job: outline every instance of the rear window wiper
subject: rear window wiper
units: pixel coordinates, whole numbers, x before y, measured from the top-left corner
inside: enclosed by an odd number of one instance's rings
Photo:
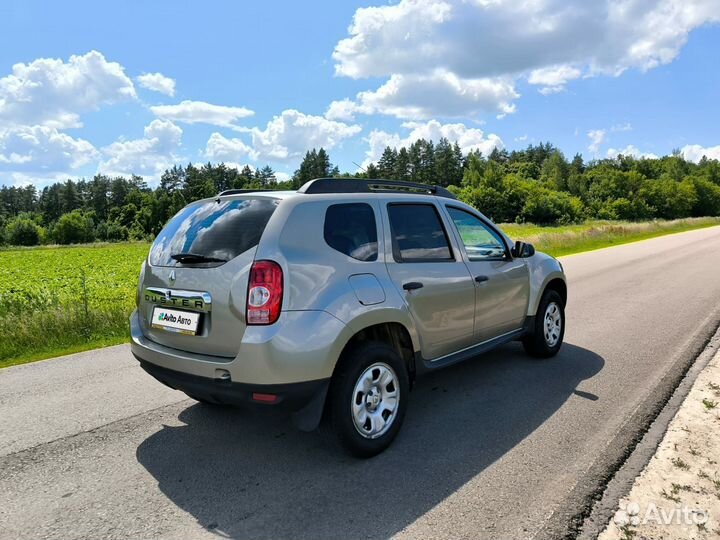
[[[202,263],[227,262],[227,260],[219,258],[206,256],[204,255],[192,253],[178,253],[170,255],[171,259],[172,259],[181,263]]]

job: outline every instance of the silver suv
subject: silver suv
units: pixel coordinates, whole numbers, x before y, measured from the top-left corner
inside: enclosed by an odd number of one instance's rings
[[[154,378],[202,403],[288,407],[298,428],[312,431],[322,424],[333,429],[342,445],[355,456],[368,457],[383,451],[397,435],[408,407],[411,384],[419,374],[460,362],[510,340],[521,340],[529,354],[539,357],[553,357],[562,345],[567,286],[560,262],[519,241],[514,243],[488,219],[441,187],[381,180],[316,179],[294,192],[233,190],[188,205],[169,222],[156,239],[140,272],[136,310],[131,317],[132,353]]]

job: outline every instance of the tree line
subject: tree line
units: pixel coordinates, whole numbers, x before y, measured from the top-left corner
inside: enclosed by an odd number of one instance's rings
[[[566,224],[588,219],[628,220],[661,219],[720,215],[720,162],[704,158],[697,164],[686,161],[677,150],[672,155],[651,159],[620,155],[615,158],[585,162],[579,153],[568,161],[561,151],[548,142],[530,146],[523,150],[494,150],[486,157],[477,150],[464,154],[458,145],[443,138],[436,142],[421,139],[402,149],[387,147],[378,161],[353,174],[341,174],[323,148],[308,151],[290,181],[279,182],[270,165],[254,170],[247,166],[239,170],[222,164],[176,166],[164,172],[157,187],[151,189],[142,177],[109,177],[99,174],[88,180],[58,182],[39,190],[32,185],[0,188],[0,243],[15,245],[64,244],[99,241],[151,240],[172,216],[189,202],[213,196],[227,189],[296,189],[312,178],[346,176],[400,180],[442,185],[497,222],[530,222],[540,224]]]

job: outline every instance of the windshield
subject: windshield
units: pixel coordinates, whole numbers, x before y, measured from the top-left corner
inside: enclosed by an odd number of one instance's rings
[[[195,265],[216,266],[230,260],[258,244],[267,223],[278,204],[278,199],[235,199],[215,201],[202,201],[191,204],[182,210],[165,226],[156,239],[151,249],[149,259],[151,265],[158,266]]]

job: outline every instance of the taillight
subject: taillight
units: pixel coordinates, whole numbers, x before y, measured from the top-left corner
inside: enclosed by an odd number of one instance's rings
[[[248,325],[269,325],[277,321],[281,312],[283,289],[283,276],[281,267],[275,261],[261,260],[254,262],[251,268],[248,287],[246,315],[246,321]]]

